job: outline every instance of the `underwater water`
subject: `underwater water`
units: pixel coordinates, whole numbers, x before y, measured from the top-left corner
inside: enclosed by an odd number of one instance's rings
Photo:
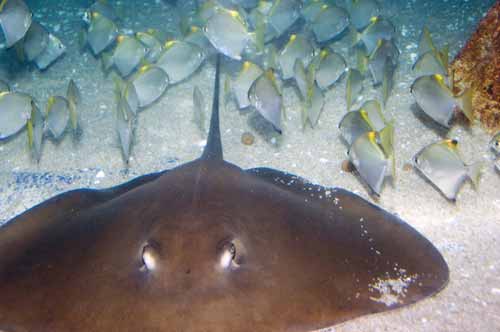
[[[334,331],[492,331],[500,329],[500,173],[493,168],[494,155],[487,146],[492,137],[477,125],[470,128],[458,123],[447,132],[420,113],[409,90],[415,78],[411,68],[416,59],[419,36],[424,26],[429,28],[437,45],[450,44],[450,60],[455,56],[473,32],[477,24],[494,2],[490,0],[453,1],[449,0],[380,1],[383,15],[395,24],[397,45],[401,53],[394,78],[394,87],[384,111],[385,117],[394,120],[395,134],[396,178],[386,183],[379,198],[370,195],[368,189],[358,177],[342,170],[342,162],[347,159],[347,147],[340,134],[338,124],[346,112],[345,77],[325,92],[325,104],[316,128],[302,127],[300,97],[291,83],[282,85],[284,115],[281,135],[253,110],[238,111],[235,101],[221,97],[221,128],[225,159],[243,168],[264,166],[287,171],[324,186],[341,187],[350,190],[396,214],[429,239],[440,251],[449,265],[451,273],[449,285],[439,294],[407,308],[353,320],[330,329]],[[80,90],[82,102],[79,107],[81,134],[76,140],[67,134],[61,141],[44,140],[40,162],[34,161],[29,151],[26,130],[0,142],[0,225],[29,208],[58,193],[77,188],[104,188],[116,185],[140,175],[178,166],[199,157],[206,139],[193,121],[193,90],[196,85],[204,95],[207,116],[210,109],[214,72],[214,61],[211,57],[189,79],[170,87],[159,100],[139,113],[129,164],[124,162],[116,130],[114,82],[102,69],[100,60],[88,50],[80,52],[78,42],[84,14],[91,2],[71,0],[55,1],[34,0],[26,1],[36,20],[59,37],[67,48],[65,55],[44,71],[18,62],[13,51],[0,50],[0,78],[10,84],[12,90],[25,92],[34,97],[42,110],[49,96],[65,94],[70,78],[75,81]],[[463,159],[468,164],[481,161],[485,166],[477,191],[469,182],[464,185],[455,204],[448,201],[414,169],[406,167],[416,153],[427,145],[445,136],[459,139]],[[179,18],[171,3],[157,0],[129,1],[109,1],[120,14],[120,27],[126,31],[140,31],[153,28],[179,36]],[[347,36],[332,43],[332,48],[346,59],[349,66],[355,66],[356,60]],[[227,75],[235,76],[240,67],[239,62],[224,58],[222,80]],[[380,90],[367,83],[358,104],[380,95]],[[256,136],[253,145],[242,144],[242,135],[246,131]]]

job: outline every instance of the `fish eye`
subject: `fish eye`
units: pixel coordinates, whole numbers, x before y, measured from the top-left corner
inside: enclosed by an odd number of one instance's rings
[[[158,254],[154,248],[150,245],[148,244],[143,247],[141,257],[143,266],[142,264],[141,270],[150,271],[152,271],[156,269],[158,264]]]

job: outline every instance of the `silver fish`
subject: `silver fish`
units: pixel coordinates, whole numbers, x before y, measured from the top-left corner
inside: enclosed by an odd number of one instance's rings
[[[361,177],[376,195],[380,195],[384,179],[388,176],[395,177],[395,166],[393,147],[393,125],[389,125],[379,133],[372,131],[363,134],[356,139],[351,146],[348,152],[349,158],[351,162]]]
[[[249,98],[252,105],[264,118],[272,124],[277,131],[281,133],[282,129],[281,125],[282,101],[282,96],[276,84],[276,79],[272,70],[269,70],[261,75],[253,84],[249,93]]]
[[[66,52],[66,48],[61,41],[57,37],[52,34],[49,34],[48,39],[48,43],[44,50],[37,56],[34,60],[37,66],[41,70],[43,70],[50,66],[51,64],[59,58]]]
[[[455,109],[460,109],[470,121],[474,120],[472,112],[472,90],[468,90],[461,95],[456,97],[447,85],[443,76],[435,74],[430,76],[423,76],[414,81],[411,87],[411,92],[420,108],[431,118],[443,126],[449,128],[454,115]]]
[[[345,59],[339,54],[333,51],[328,48],[325,48],[320,52],[319,57],[319,63],[316,69],[315,78],[318,85],[322,90],[325,90],[338,81],[344,74],[346,72],[347,66]]]
[[[67,99],[61,96],[51,96],[48,101],[47,105],[46,114],[46,120],[48,129],[56,140],[60,139],[67,127],[70,120],[70,116],[69,105]]]
[[[290,37],[288,42],[281,51],[278,57],[278,60],[281,71],[281,76],[283,80],[286,80],[294,77],[294,69],[295,63],[297,59],[301,59],[301,60],[306,68],[312,60],[314,56],[314,49],[310,42],[305,36],[301,35],[292,34]]]
[[[377,17],[380,13],[380,7],[378,3],[374,0],[347,0],[348,5],[347,8],[350,13],[351,21],[354,26],[357,30],[361,30],[370,24],[371,17]]]
[[[349,25],[349,15],[345,9],[338,7],[334,5],[324,5],[319,13],[311,24],[311,27],[314,34],[318,43],[322,43],[335,38],[345,31]]]
[[[169,85],[169,78],[166,72],[160,67],[152,65],[145,65],[140,67],[136,74],[128,81],[124,98],[130,106],[131,104],[131,111],[135,114],[138,107],[144,108],[153,103],[161,97]]]
[[[0,23],[5,39],[7,48],[11,47],[23,38],[27,32],[32,22],[32,14],[25,2],[21,0],[5,0],[0,3]]]
[[[169,78],[170,84],[175,84],[184,80],[190,76],[200,67],[204,60],[204,54],[202,50],[199,46],[188,42],[172,40],[167,42],[164,50],[157,62],[156,65],[164,70],[167,74]]]
[[[32,97],[24,93],[4,91],[0,93],[0,140],[5,139],[15,134],[24,128],[30,116],[32,108]]]
[[[466,165],[460,157],[458,147],[458,141],[453,139],[447,139],[428,145],[415,155],[414,160],[414,165],[447,199],[455,201],[459,190],[463,184],[467,179],[471,180],[476,188],[479,182],[479,178],[481,174],[482,163],[477,163],[470,165]]]

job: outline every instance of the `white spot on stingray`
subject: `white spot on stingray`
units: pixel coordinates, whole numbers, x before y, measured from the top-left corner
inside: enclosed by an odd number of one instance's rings
[[[377,278],[373,284],[369,284],[369,292],[378,292],[380,296],[376,297],[370,297],[371,301],[382,303],[389,307],[390,307],[399,303],[402,303],[402,299],[406,297],[407,290],[410,285],[417,279],[417,275],[407,276],[404,269],[400,269],[399,277],[393,278],[389,277],[385,278]]]

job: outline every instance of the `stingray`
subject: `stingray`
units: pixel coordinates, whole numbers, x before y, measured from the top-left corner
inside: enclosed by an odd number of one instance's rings
[[[440,253],[428,240],[399,218],[346,190],[319,186],[291,174],[268,168],[243,169],[224,161],[219,128],[219,57],[217,59],[212,115],[207,144],[200,158],[173,169],[140,177],[125,184],[106,190],[81,189],[60,194],[20,214],[0,229],[0,331],[7,332],[272,332],[290,331],[305,332],[328,327],[363,315],[382,312],[409,305],[437,293],[447,284],[449,269]]]

